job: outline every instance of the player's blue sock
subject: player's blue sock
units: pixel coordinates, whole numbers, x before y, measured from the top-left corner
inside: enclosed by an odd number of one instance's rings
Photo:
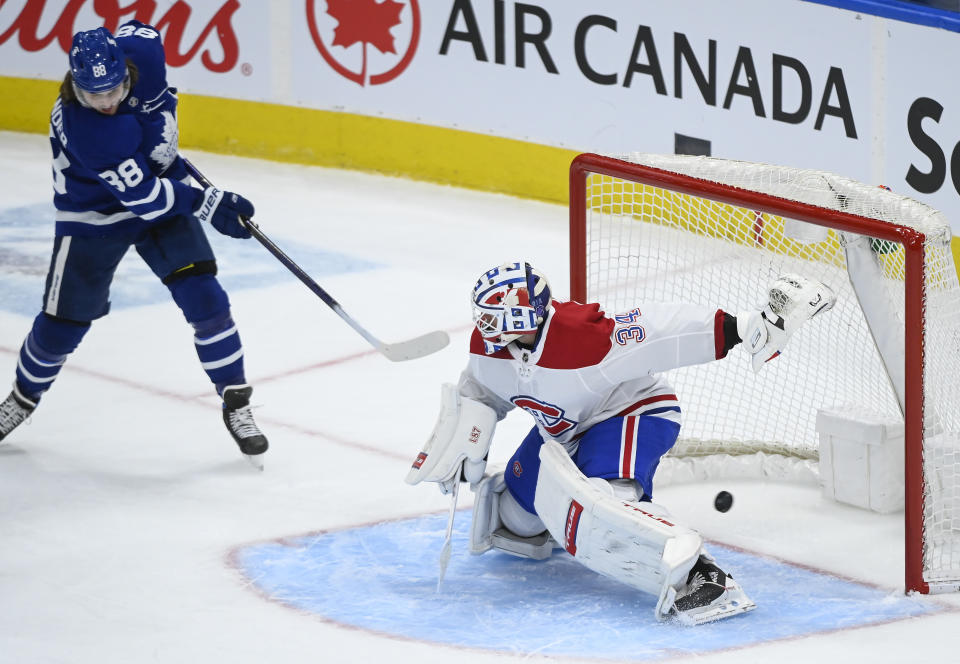
[[[226,386],[245,384],[242,344],[235,324],[230,314],[227,313],[210,320],[193,323],[195,333],[194,344],[203,368],[216,387],[218,394],[222,394]]]
[[[44,392],[48,390],[58,375],[69,354],[74,351],[89,328],[91,324],[67,321],[41,313],[35,319],[31,330],[21,346],[16,373],[17,387],[22,394],[36,403]]]

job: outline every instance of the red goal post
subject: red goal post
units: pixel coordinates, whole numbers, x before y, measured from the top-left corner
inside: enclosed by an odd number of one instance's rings
[[[882,411],[884,417],[903,418],[906,589],[925,592],[960,590],[960,496],[960,423],[956,414],[960,367],[951,359],[939,368],[930,360],[960,356],[960,295],[950,247],[950,227],[940,212],[886,190],[822,172],[681,155],[633,155],[617,158],[587,153],[576,157],[570,167],[570,266],[571,300],[598,302],[610,313],[653,299],[684,300],[721,307],[733,314],[760,303],[770,279],[787,270],[819,278],[838,290],[838,306],[800,332],[782,356],[754,377],[744,356],[736,353],[683,383],[687,374],[673,376],[684,410],[684,432],[692,425],[693,454],[745,454],[764,451],[817,459],[814,425],[817,409],[832,406]],[[756,431],[742,431],[749,419],[780,398],[791,404],[781,423],[758,422]],[[696,420],[718,412],[731,413],[728,424]],[[853,279],[848,260],[870,263]],[[926,312],[936,304],[937,329],[932,330]],[[956,455],[958,468],[943,469]],[[752,393],[749,386],[759,380],[764,385]]]

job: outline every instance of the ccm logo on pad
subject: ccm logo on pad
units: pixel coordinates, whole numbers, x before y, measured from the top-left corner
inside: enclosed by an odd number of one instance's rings
[[[576,542],[576,538],[580,520],[583,509],[583,506],[575,500],[571,500],[566,519],[564,535],[564,549],[570,554],[575,556],[577,551]]]

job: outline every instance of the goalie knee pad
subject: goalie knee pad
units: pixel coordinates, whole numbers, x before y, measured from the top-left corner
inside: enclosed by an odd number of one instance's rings
[[[671,608],[676,589],[682,587],[689,571],[698,558],[702,547],[702,540],[698,533],[681,525],[649,508],[649,504],[626,501],[610,495],[610,488],[600,489],[582,474],[561,446],[553,441],[547,441],[540,449],[541,464],[535,499],[537,513],[559,544],[579,562],[588,568],[658,597],[656,612],[658,616]]]
[[[522,537],[530,537],[541,533],[547,528],[538,516],[527,511],[520,504],[507,488],[500,496],[499,505],[499,516],[502,524],[510,531]]]
[[[496,549],[515,556],[536,559],[549,558],[557,545],[539,518],[523,509],[506,489],[503,473],[497,472],[486,476],[477,484],[471,528],[470,551],[474,554],[481,554],[491,549]]]

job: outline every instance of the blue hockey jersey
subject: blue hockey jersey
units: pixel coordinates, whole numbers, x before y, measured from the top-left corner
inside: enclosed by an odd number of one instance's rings
[[[57,235],[103,235],[118,232],[129,232],[177,215],[190,214],[203,193],[187,184],[186,169],[178,153],[177,101],[176,89],[167,86],[164,48],[159,33],[153,28],[138,21],[128,21],[116,31],[115,37],[119,47],[138,69],[138,79],[114,115],[106,115],[75,102],[66,104],[58,97],[50,116],[50,139],[53,155],[53,180]]]

